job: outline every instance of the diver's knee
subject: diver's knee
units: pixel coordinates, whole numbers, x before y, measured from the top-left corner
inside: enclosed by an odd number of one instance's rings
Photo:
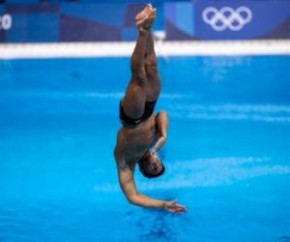
[[[132,81],[136,83],[138,86],[145,87],[147,83],[147,80],[145,72],[139,71],[135,71],[137,72],[132,72]]]

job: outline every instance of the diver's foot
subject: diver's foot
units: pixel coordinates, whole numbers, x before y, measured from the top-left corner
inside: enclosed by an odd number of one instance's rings
[[[156,17],[156,10],[155,8],[150,10],[149,11],[146,16],[142,19],[136,22],[137,27],[140,31],[145,30],[149,30],[153,24]]]
[[[152,5],[151,4],[147,4],[143,10],[136,15],[135,19],[137,22],[145,18],[148,13],[152,8]]]

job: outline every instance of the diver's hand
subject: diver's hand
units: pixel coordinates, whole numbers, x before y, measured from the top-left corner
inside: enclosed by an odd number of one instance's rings
[[[179,204],[175,201],[168,201],[170,202],[166,202],[165,205],[165,209],[169,212],[177,214],[180,214],[186,211],[186,208],[183,206]]]

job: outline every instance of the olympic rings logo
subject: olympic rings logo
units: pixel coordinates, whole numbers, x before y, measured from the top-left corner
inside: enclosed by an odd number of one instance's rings
[[[241,30],[244,26],[252,20],[252,11],[247,7],[243,6],[241,7],[240,7],[235,10],[233,8],[229,7],[224,7],[219,10],[213,7],[209,7],[205,8],[202,14],[202,17],[205,23],[209,24],[215,31],[223,31],[228,28],[229,29],[233,31],[237,31]]]

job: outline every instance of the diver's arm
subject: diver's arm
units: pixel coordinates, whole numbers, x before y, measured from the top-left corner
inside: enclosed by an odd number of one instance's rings
[[[166,112],[164,111],[160,111],[162,112],[159,112],[156,118],[157,125],[159,133],[159,137],[153,149],[153,152],[158,151],[159,151],[162,146],[163,146],[166,141],[167,137],[168,121],[168,116]]]
[[[166,201],[159,200],[153,199],[137,192],[137,191],[133,177],[133,173],[131,169],[128,166],[123,168],[123,167],[118,166],[118,170],[119,182],[122,189],[128,201],[132,204],[143,207],[148,208],[157,208],[161,209],[166,208]]]
[[[179,214],[185,212],[186,208],[175,201],[166,201],[154,199],[146,196],[137,192],[133,176],[133,171],[126,163],[124,159],[120,154],[116,148],[114,154],[117,166],[118,172],[119,182],[122,190],[129,202],[132,204],[143,207],[148,208],[164,209],[169,212]]]
[[[186,208],[175,201],[166,201],[153,199],[137,192],[136,188],[131,169],[127,168],[123,169],[118,167],[118,170],[120,185],[124,193],[128,200],[131,204],[147,208],[164,209],[169,212],[171,213],[180,214],[186,211]]]

